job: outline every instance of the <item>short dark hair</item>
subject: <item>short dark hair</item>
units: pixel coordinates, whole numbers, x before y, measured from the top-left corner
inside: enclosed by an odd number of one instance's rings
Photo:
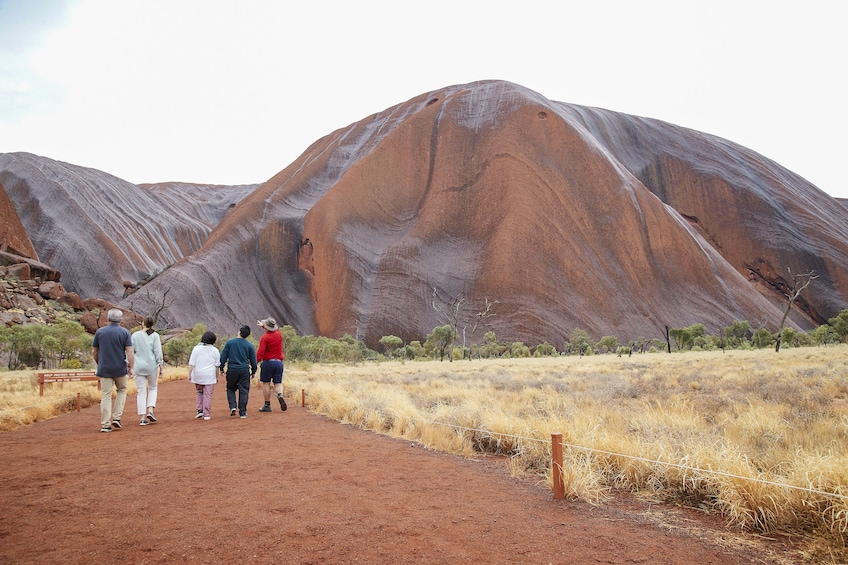
[[[211,345],[215,343],[217,339],[216,334],[210,331],[207,331],[202,334],[201,341],[202,343]]]
[[[246,338],[251,334],[251,330],[249,326],[248,325],[244,325],[240,328],[239,333],[240,337],[245,338]]]

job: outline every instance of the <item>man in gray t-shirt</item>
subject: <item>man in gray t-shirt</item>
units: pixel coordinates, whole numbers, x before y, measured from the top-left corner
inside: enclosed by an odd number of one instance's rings
[[[118,309],[112,309],[107,312],[108,325],[98,329],[95,333],[92,344],[92,356],[97,365],[96,375],[100,377],[101,389],[101,432],[111,432],[113,427],[117,429],[121,428],[121,417],[126,399],[127,375],[132,376],[134,361],[134,356],[130,332],[120,325],[122,318],[122,311]],[[113,384],[118,392],[113,407],[112,403],[112,394]]]

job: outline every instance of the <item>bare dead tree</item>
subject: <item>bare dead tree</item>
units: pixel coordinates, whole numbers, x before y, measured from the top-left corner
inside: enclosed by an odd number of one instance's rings
[[[167,296],[171,289],[166,289],[158,300],[153,297],[148,289],[146,289],[145,299],[147,303],[152,304],[152,311],[149,315],[153,317],[154,321],[154,324],[156,324],[161,313],[173,304],[174,300],[168,301]],[[143,321],[143,318],[139,320],[139,315],[135,310],[135,306],[134,301],[130,301],[130,310],[133,312],[136,323],[140,325]]]
[[[499,300],[490,301],[486,296],[484,308],[482,311],[476,313],[473,320],[471,322],[471,329],[469,339],[473,346],[474,337],[480,325],[485,323],[484,320],[495,315],[492,311],[493,306],[499,303]],[[465,345],[465,334],[463,336],[463,348]],[[465,331],[468,327],[467,323],[463,330],[463,335]],[[472,358],[470,351],[469,353],[469,362]]]
[[[445,302],[439,299],[437,290],[434,286],[432,296],[432,308],[439,313],[446,323],[452,328],[454,339],[450,345],[452,351],[461,326],[463,356],[468,341],[473,342],[475,336],[480,327],[484,326],[486,319],[494,316],[493,307],[500,302],[496,300],[492,301],[486,297],[483,309],[472,316],[466,316],[467,300],[463,291],[451,297]]]
[[[809,286],[820,275],[814,271],[792,275],[791,268],[787,267],[790,281],[786,295],[788,299],[787,307],[784,313],[777,331],[776,340],[775,352],[779,352],[782,336],[782,332],[787,318],[795,301],[803,290]]]

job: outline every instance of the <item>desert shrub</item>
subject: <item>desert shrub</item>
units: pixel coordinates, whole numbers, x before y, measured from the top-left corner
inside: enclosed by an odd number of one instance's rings
[[[380,338],[379,342],[384,348],[384,352],[388,357],[393,358],[398,351],[403,345],[403,340],[396,336],[392,335],[388,335]]]
[[[616,351],[619,345],[617,338],[614,336],[603,336],[595,345],[595,350],[600,353],[606,353]]]
[[[844,342],[848,341],[848,308],[840,312],[837,316],[829,319],[828,323],[831,328],[840,341]]]
[[[799,335],[793,328],[789,327],[785,327],[781,333],[781,347],[788,347],[797,346],[798,344],[797,340]]]
[[[557,354],[557,352],[553,345],[552,345],[547,342],[542,342],[544,343],[538,345],[534,348],[533,355],[535,357],[552,356]]]
[[[377,353],[367,347],[364,342],[357,340],[350,335],[346,335],[339,339],[334,339],[321,336],[317,337],[310,335],[301,336],[290,326],[286,325],[281,328],[283,336],[285,357],[287,361],[296,362],[319,363],[349,363],[354,364],[377,357]]]
[[[164,342],[163,347],[163,354],[167,361],[169,363],[173,365],[185,365],[188,360],[191,346],[189,344],[187,339],[183,338],[172,338]]]
[[[509,347],[510,357],[514,358],[531,357],[530,348],[521,342],[513,342]]]
[[[734,321],[731,325],[724,328],[724,336],[728,347],[733,348],[738,348],[743,346],[747,342],[746,337],[750,329],[750,324],[746,321]]]
[[[759,349],[772,345],[775,341],[773,336],[770,331],[764,328],[760,328],[755,330],[752,339],[753,345]]]

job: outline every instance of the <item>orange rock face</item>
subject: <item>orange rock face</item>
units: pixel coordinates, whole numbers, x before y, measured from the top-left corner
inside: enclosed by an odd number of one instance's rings
[[[510,83],[491,81],[455,86],[428,93],[343,128],[315,142],[295,162],[261,186],[237,194],[222,186],[220,203],[232,202],[212,227],[206,207],[198,215],[212,230],[193,229],[191,237],[177,235],[177,224],[186,230],[197,190],[188,185],[169,189],[185,197],[182,205],[157,206],[154,217],[167,227],[135,239],[150,237],[161,251],[146,269],[169,267],[120,304],[142,314],[164,301],[163,322],[185,328],[200,321],[225,334],[234,334],[240,325],[270,315],[303,333],[340,337],[347,333],[375,345],[383,334],[423,340],[434,327],[448,322],[437,310],[452,304],[466,338],[478,341],[491,329],[501,341],[563,344],[577,327],[595,338],[611,334],[622,340],[663,336],[664,328],[704,323],[711,334],[739,319],[775,330],[787,303],[782,294],[790,274],[814,270],[821,275],[801,296],[789,320],[805,330],[848,308],[848,208],[801,178],[760,155],[728,141],[658,121],[547,100],[539,94]],[[85,258],[130,257],[127,239],[112,238],[102,229],[85,234],[101,242],[102,255],[83,248]],[[126,275],[127,259],[95,272],[115,285],[144,277]],[[488,302],[497,302],[472,336],[473,323]],[[59,264],[65,286],[89,297],[68,282],[68,267]],[[123,222],[137,213],[128,203],[120,209]],[[31,219],[24,224],[40,254]]]
[[[36,251],[28,237],[25,229],[22,224],[12,203],[4,190],[0,184],[0,251],[32,259],[39,260]]]

